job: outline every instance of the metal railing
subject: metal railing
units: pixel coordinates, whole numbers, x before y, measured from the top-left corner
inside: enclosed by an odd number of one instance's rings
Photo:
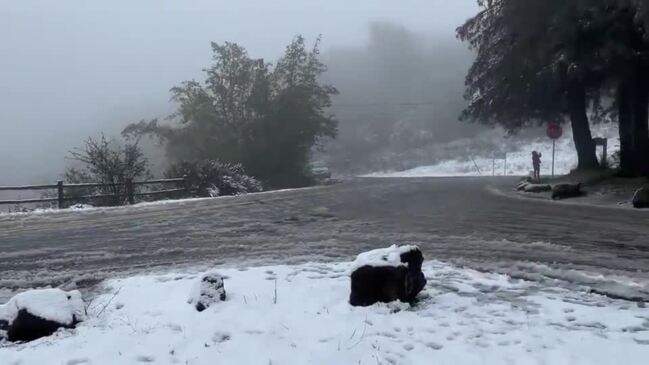
[[[66,202],[77,200],[89,200],[105,198],[112,198],[117,199],[121,196],[118,194],[97,194],[81,196],[66,196],[64,192],[76,189],[103,188],[112,188],[123,187],[128,204],[135,204],[135,197],[154,196],[167,196],[178,193],[184,193],[188,195],[191,193],[189,184],[186,176],[181,178],[163,179],[143,181],[134,181],[131,179],[126,179],[124,183],[109,184],[95,183],[66,184],[60,180],[55,184],[49,185],[5,186],[0,186],[0,192],[5,191],[35,191],[56,190],[56,197],[47,197],[35,199],[0,200],[0,205],[13,205],[43,203],[52,203],[56,202],[59,209],[66,208]],[[182,188],[169,189],[145,192],[137,192],[136,187],[150,185],[163,185],[166,184],[182,184]]]

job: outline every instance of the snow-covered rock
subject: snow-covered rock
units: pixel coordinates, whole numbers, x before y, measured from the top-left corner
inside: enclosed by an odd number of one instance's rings
[[[524,182],[519,184],[518,189],[520,191],[535,193],[551,191],[552,189],[551,185],[545,184],[537,184]]]
[[[634,195],[632,201],[634,208],[649,208],[649,188],[644,187],[639,189],[634,193]]]
[[[85,307],[79,291],[66,292],[59,289],[39,289],[20,293],[13,297],[5,304],[0,306],[0,338],[5,338],[11,341],[29,341],[50,335],[60,328],[73,328],[76,324],[85,319]]]
[[[366,306],[381,302],[390,302],[398,300],[405,302],[411,302],[426,284],[426,280],[421,270],[423,255],[417,246],[398,246],[394,245],[388,248],[378,249],[361,253],[351,265],[351,291],[349,303],[354,306]]]
[[[82,210],[94,208],[94,206],[89,204],[83,204],[79,203],[81,204],[76,204],[70,207],[71,210]]]
[[[200,276],[193,286],[188,303],[194,305],[196,309],[200,312],[208,308],[214,304],[226,300],[226,295],[223,278],[220,274],[213,272],[209,272]]]
[[[558,184],[552,187],[552,199],[562,199],[576,197],[583,195],[581,188],[581,182],[576,184]]]

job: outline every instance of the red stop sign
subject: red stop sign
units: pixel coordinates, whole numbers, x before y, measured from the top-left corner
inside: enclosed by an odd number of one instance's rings
[[[563,132],[562,128],[560,124],[555,122],[549,122],[547,126],[546,132],[547,136],[551,139],[557,139],[561,137]]]

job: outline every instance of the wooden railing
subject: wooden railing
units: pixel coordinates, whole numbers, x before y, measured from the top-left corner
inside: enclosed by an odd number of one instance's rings
[[[65,184],[60,179],[57,184],[47,185],[9,186],[0,186],[0,192],[5,191],[37,191],[56,190],[56,197],[48,198],[9,200],[0,200],[0,205],[13,205],[43,203],[52,203],[56,202],[59,209],[66,207],[66,202],[74,200],[89,200],[105,198],[119,198],[120,196],[116,194],[101,194],[81,196],[66,196],[64,191],[72,189],[108,188],[123,187],[126,199],[129,204],[135,204],[135,197],[152,196],[166,196],[177,193],[181,193],[190,194],[190,186],[186,177],[182,178],[162,179],[135,182],[131,179],[126,179],[124,183],[111,184],[95,183]],[[150,185],[163,185],[166,184],[182,184],[182,188],[169,189],[145,192],[137,192],[136,187]]]

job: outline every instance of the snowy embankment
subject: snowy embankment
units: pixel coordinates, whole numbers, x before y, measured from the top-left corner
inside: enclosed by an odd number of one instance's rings
[[[53,336],[25,344],[0,344],[0,358],[3,364],[191,364],[464,364],[645,364],[649,355],[649,310],[634,303],[610,299],[599,295],[547,286],[536,282],[513,279],[505,275],[477,272],[432,260],[423,266],[428,282],[417,304],[380,304],[364,308],[351,307],[347,302],[349,294],[349,264],[315,264],[218,270],[224,276],[227,300],[199,313],[187,301],[198,275],[182,273],[153,276],[141,276],[105,282],[105,292],[90,302],[87,319],[74,330],[61,330]]]
[[[73,212],[103,212],[107,211],[129,209],[134,207],[141,208],[153,207],[163,205],[183,204],[202,201],[206,201],[214,199],[235,199],[239,197],[249,195],[253,196],[279,194],[296,191],[313,189],[319,186],[312,187],[294,188],[271,190],[252,193],[248,193],[237,195],[227,195],[215,197],[198,197],[175,199],[166,199],[148,202],[140,202],[133,205],[129,205],[106,207],[96,207],[89,204],[77,204],[67,208],[62,209],[54,208],[37,208],[30,210],[10,212],[6,212],[0,211],[0,217],[29,216],[34,215],[57,214]]]
[[[495,161],[490,154],[485,156],[467,156],[461,159],[443,161],[433,165],[417,167],[406,171],[388,172],[380,172],[367,175],[365,177],[440,177],[463,176],[502,176],[505,171],[505,160],[499,155]],[[541,175],[551,175],[552,147],[552,141],[545,136],[530,140],[510,140],[502,143],[502,150],[507,151],[506,170],[509,176],[527,176],[532,169],[531,162],[531,152],[535,150],[542,154]],[[577,158],[571,131],[567,130],[561,138],[556,141],[555,162],[555,174],[560,175],[568,173],[577,166]],[[605,124],[592,127],[593,136],[608,138],[608,158],[619,149],[618,135],[617,128],[613,125]]]

